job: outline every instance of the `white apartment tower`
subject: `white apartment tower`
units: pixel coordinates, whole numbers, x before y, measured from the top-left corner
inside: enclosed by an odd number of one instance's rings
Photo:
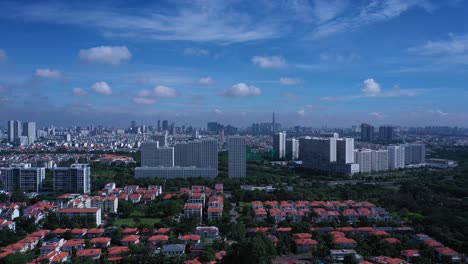
[[[273,135],[273,148],[274,158],[279,159],[284,159],[286,156],[286,132],[280,132]]]
[[[239,136],[230,136],[228,140],[228,174],[230,178],[237,178],[246,176],[246,142],[245,137]]]
[[[382,171],[387,171],[389,168],[389,151],[387,150],[376,150],[372,151],[372,171],[377,171],[375,172]]]
[[[387,147],[388,153],[389,169],[392,170],[397,170],[405,167],[405,147],[396,145],[392,145]]]
[[[80,193],[87,194],[91,192],[90,173],[90,168],[88,164],[73,164],[69,167],[58,167],[53,170],[53,187],[55,192],[65,192]]]
[[[368,173],[372,171],[372,150],[368,149],[362,149],[360,150],[356,150],[355,153],[355,162],[359,164],[360,172],[363,173]]]

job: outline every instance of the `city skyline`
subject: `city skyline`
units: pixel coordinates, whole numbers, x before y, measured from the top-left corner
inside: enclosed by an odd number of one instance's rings
[[[91,8],[88,1],[76,3],[42,1],[19,3],[5,1],[0,4],[0,34],[7,36],[0,45],[0,118],[3,127],[7,120],[35,120],[38,124],[63,126],[96,124],[127,127],[129,120],[155,125],[158,119],[174,120],[177,124],[189,124],[200,127],[211,121],[243,127],[259,122],[270,122],[272,112],[276,112],[276,121],[284,126],[294,125],[344,127],[366,122],[376,126],[387,125],[419,126],[434,125],[466,126],[468,110],[464,103],[468,98],[466,83],[468,42],[465,13],[468,9],[467,1],[435,1],[423,0],[401,1],[315,1],[246,2],[238,1],[206,2],[202,1],[129,5],[124,2],[103,2]]]

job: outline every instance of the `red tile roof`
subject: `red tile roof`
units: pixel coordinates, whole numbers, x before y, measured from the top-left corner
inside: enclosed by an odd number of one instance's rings
[[[100,250],[102,249],[83,249],[85,250],[81,250],[77,251],[76,255],[79,257],[83,257],[92,256],[100,255],[102,251]]]

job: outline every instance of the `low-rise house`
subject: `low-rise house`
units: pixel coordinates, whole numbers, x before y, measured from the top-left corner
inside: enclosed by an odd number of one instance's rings
[[[160,246],[165,244],[168,242],[169,238],[167,235],[152,235],[154,236],[149,237],[147,241],[147,245],[153,249],[153,250]]]
[[[40,252],[41,256],[47,255],[49,253],[53,251],[59,251],[66,241],[62,238],[55,238],[45,242],[44,242],[40,248]]]
[[[62,248],[63,251],[70,253],[72,253],[73,250],[76,250],[75,251],[84,249],[85,245],[85,240],[83,239],[72,239],[65,242]]]
[[[5,219],[0,219],[0,230],[7,229],[11,229],[9,230],[15,231],[16,227],[16,223],[14,221],[10,221]]]
[[[86,258],[91,258],[94,260],[98,260],[100,257],[102,252],[100,248],[96,248],[92,249],[86,249],[78,251],[76,254],[77,257]]]
[[[126,246],[116,246],[108,248],[108,256],[107,260],[111,262],[121,261],[123,258],[123,254],[129,251],[129,248]]]
[[[97,237],[92,239],[91,238],[90,243],[96,248],[105,248],[109,247],[111,242],[111,238],[105,237]]]
[[[88,229],[84,228],[75,228],[71,230],[72,236],[77,239],[80,238],[84,238],[86,235],[88,231]]]
[[[344,237],[336,237],[333,239],[333,243],[336,247],[348,249],[353,248],[357,245],[357,242],[355,240]]]
[[[127,246],[138,244],[140,242],[139,240],[140,236],[136,235],[130,235],[123,237],[121,241],[122,245]]]
[[[103,235],[105,231],[105,229],[103,228],[92,228],[87,231],[87,238],[90,239],[103,236]]]
[[[184,215],[186,218],[190,218],[197,217],[201,220],[202,218],[202,214],[203,208],[201,203],[194,204],[186,203],[184,206]]]
[[[186,244],[168,244],[163,246],[161,253],[166,254],[172,256],[179,256],[185,253]]]
[[[195,234],[200,236],[203,239],[215,239],[219,238],[219,231],[218,227],[214,226],[198,226],[197,228],[196,226]]]
[[[402,264],[406,263],[406,261],[402,259],[397,258],[393,258],[386,256],[379,256],[377,257],[371,258],[372,261],[377,264]]]
[[[199,235],[191,234],[186,234],[188,235],[184,235],[179,239],[185,242],[185,244],[192,243],[199,243],[201,238]]]
[[[298,253],[307,253],[312,251],[318,244],[319,243],[315,240],[308,238],[304,239],[302,238],[300,239],[295,239],[294,242],[296,246],[297,252]]]
[[[401,251],[401,255],[403,255],[405,257],[406,261],[411,262],[416,258],[420,257],[421,256],[419,250],[415,249],[409,249]]]
[[[59,209],[58,212],[58,216],[61,217],[68,217],[72,219],[75,218],[90,218],[94,220],[96,225],[97,226],[101,225],[101,210],[98,208],[65,208],[63,209]]]
[[[444,258],[442,257],[447,257],[451,259],[452,262],[459,262],[461,261],[461,257],[459,253],[455,251],[450,248],[446,247],[439,247],[434,249],[436,251],[439,258],[440,259]]]
[[[331,249],[330,252],[330,258],[333,262],[334,263],[342,263],[345,257],[349,255],[351,255],[358,256],[355,250],[351,249]]]
[[[223,208],[215,207],[210,207],[207,209],[208,215],[208,219],[211,221],[217,220],[222,218]]]

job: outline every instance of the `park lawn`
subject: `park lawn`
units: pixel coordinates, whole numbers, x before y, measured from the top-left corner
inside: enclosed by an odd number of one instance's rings
[[[152,226],[156,223],[158,223],[162,220],[159,218],[147,218],[139,217],[140,221],[139,222],[135,222],[133,217],[129,218],[122,218],[115,220],[114,224],[117,226],[124,226],[135,227],[139,225],[140,224],[144,224]]]

